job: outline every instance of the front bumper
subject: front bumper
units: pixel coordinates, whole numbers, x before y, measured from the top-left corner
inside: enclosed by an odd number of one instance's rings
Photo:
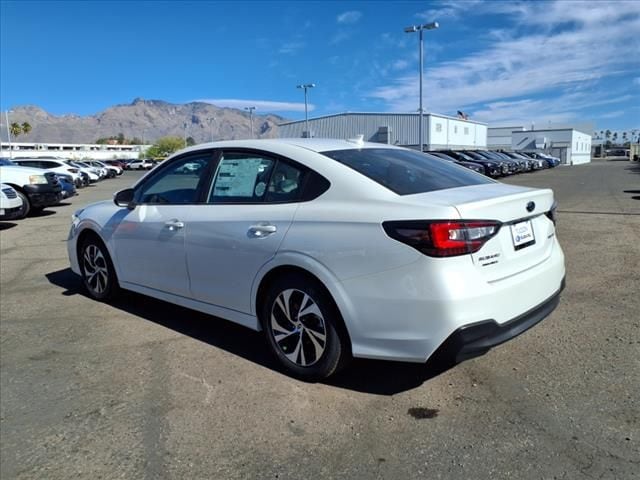
[[[5,208],[0,208],[0,220],[10,220],[16,218],[20,215],[20,213],[22,210],[22,206],[17,206],[19,207]]]
[[[62,197],[61,190],[62,190],[60,185],[53,186],[48,184],[34,184],[30,185],[24,185],[24,189],[28,197],[32,207],[38,208],[39,207],[45,207],[55,205],[59,203]]]
[[[502,324],[498,324],[495,320],[488,320],[461,327],[450,335],[433,355],[439,358],[444,358],[458,363],[485,354],[492,348],[508,341],[523,333],[537,324],[553,312],[559,303],[561,293],[565,287],[565,279],[563,278],[560,288],[549,298],[534,308],[515,318]]]

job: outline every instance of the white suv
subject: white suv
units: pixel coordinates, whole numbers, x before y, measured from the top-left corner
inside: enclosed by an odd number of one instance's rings
[[[83,182],[79,168],[67,164],[62,160],[55,159],[27,158],[19,158],[13,160],[13,163],[22,166],[45,169],[52,172],[71,176],[76,187],[81,187]]]

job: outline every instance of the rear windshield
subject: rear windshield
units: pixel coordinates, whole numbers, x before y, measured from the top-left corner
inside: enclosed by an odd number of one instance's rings
[[[430,155],[412,151],[386,148],[374,148],[370,149],[352,149],[322,152],[322,154],[351,168],[400,195],[407,195],[465,186],[489,183],[494,183],[494,181],[480,174],[448,161]]]

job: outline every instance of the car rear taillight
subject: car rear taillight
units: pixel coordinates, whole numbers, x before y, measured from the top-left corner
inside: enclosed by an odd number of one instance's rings
[[[488,220],[474,220],[428,221],[413,220],[409,221],[391,221],[383,222],[383,228],[389,237],[408,245],[429,256],[438,257],[448,257],[469,254],[476,252],[491,238],[496,235],[501,226],[500,222]]]
[[[557,202],[554,202],[550,210],[545,213],[545,214],[554,224],[555,225],[557,221]]]

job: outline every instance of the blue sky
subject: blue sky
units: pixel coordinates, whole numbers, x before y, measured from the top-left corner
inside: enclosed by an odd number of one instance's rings
[[[640,128],[640,1],[583,1],[575,0],[533,1],[459,0],[408,2],[304,2],[198,2],[0,1],[0,109],[34,103],[53,113],[94,114],[114,104],[129,103],[137,97],[180,103],[204,99],[221,106],[257,106],[259,113],[275,113],[293,120],[304,116],[303,93],[294,86],[311,81],[317,85],[309,94],[310,116],[350,111],[416,112],[418,105],[418,35],[402,32],[407,25],[438,21],[441,28],[425,33],[424,110],[447,114],[463,110],[473,119],[496,125],[594,124],[595,128],[625,129]]]

